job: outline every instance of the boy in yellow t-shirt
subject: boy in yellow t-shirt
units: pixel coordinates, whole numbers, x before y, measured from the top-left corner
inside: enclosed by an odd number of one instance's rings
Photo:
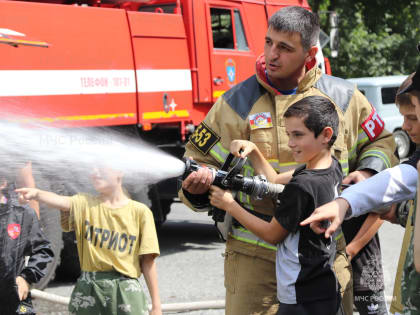
[[[75,231],[80,262],[82,273],[72,293],[68,310],[73,314],[83,315],[102,314],[148,314],[146,298],[142,290],[138,279],[143,272],[152,301],[152,309],[150,314],[157,315],[162,314],[159,294],[155,259],[159,254],[158,241],[152,213],[148,207],[127,197],[124,193],[122,187],[122,173],[109,168],[95,168],[91,176],[94,188],[99,193],[96,197],[88,194],[78,194],[71,197],[58,195],[54,193],[33,188],[23,188],[15,190],[20,194],[21,201],[37,200],[62,211],[62,226],[65,231]]]

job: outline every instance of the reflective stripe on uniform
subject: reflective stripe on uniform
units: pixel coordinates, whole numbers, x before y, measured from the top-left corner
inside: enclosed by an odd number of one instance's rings
[[[302,165],[295,162],[291,163],[279,163],[280,167],[278,172],[281,173],[287,172],[295,169],[301,165]]]
[[[349,163],[347,159],[343,159],[345,160],[340,160],[339,162],[341,166],[343,174],[344,177],[348,175],[349,171]]]
[[[278,160],[274,159],[269,159],[268,161],[269,163],[273,168],[276,172],[280,172],[280,166]]]
[[[382,160],[385,165],[386,168],[390,168],[391,167],[391,163],[388,156],[383,152],[379,150],[372,149],[365,152],[360,156],[360,160],[363,160],[364,158],[371,157],[376,157]]]
[[[269,163],[277,173],[281,173],[286,172],[293,169],[297,168],[300,164],[294,162],[278,163],[280,162],[276,159],[269,159],[268,161]]]
[[[247,208],[251,210],[254,210],[254,208],[251,202],[251,199],[249,195],[242,192],[239,192],[239,199],[242,204],[246,205]],[[243,167],[243,175],[246,177],[252,177],[254,174],[254,170],[251,165],[249,161],[246,161],[246,162]]]
[[[232,231],[230,235],[235,239],[251,244],[257,245],[265,248],[273,250],[277,250],[277,247],[268,243],[261,239],[256,236],[251,232],[242,227],[233,227]]]
[[[362,144],[363,144],[368,141],[369,141],[369,137],[368,136],[363,129],[359,129],[358,131],[358,135],[356,143],[353,145],[349,152],[349,161],[353,160],[353,159],[357,158],[357,147]]]
[[[222,164],[225,162],[229,154],[229,151],[224,148],[219,141],[217,144],[213,146],[213,147],[210,151],[210,153],[212,156],[214,158],[219,162]]]
[[[295,162],[286,163],[282,163],[274,162],[274,160],[269,160],[271,166],[279,173],[283,173],[289,171],[298,167],[302,165]],[[344,159],[339,161],[339,164],[340,162],[343,173],[344,177],[348,174],[349,170],[349,164],[347,159]],[[278,165],[278,168],[275,168],[276,165]]]
[[[337,241],[343,237],[345,235],[343,234],[345,233],[341,232],[333,239],[336,241]]]
[[[226,160],[229,154],[229,150],[225,149],[219,141],[210,151],[210,153],[214,159],[215,158],[221,164],[223,164]],[[254,210],[254,209],[251,203],[250,196],[242,192],[238,192],[239,200],[242,204],[246,205],[248,209]],[[243,175],[246,176],[253,176],[254,172],[254,170],[251,165],[249,161],[246,161],[245,165],[243,167]]]

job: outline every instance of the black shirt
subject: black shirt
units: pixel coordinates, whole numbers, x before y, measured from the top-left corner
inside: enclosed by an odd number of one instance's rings
[[[315,234],[308,226],[300,226],[299,223],[311,215],[314,209],[333,200],[338,194],[338,188],[341,184],[342,176],[341,166],[334,157],[331,166],[326,169],[306,169],[304,165],[296,170],[290,182],[279,197],[280,203],[275,212],[275,217],[282,226],[291,233],[278,245],[276,266],[278,295],[280,302],[288,304],[303,303],[336,298],[338,290],[338,283],[332,268],[336,252],[335,242],[331,238],[325,239],[324,235]]]

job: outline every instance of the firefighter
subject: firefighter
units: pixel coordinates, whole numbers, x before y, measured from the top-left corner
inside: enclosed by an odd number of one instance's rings
[[[384,129],[384,123],[367,100],[353,85],[342,79],[322,74],[316,63],[317,41],[319,33],[319,20],[313,13],[299,7],[287,7],[278,11],[270,18],[265,40],[264,54],[257,59],[255,75],[235,86],[219,98],[187,143],[185,156],[213,167],[220,167],[226,158],[231,141],[235,139],[245,139],[255,143],[264,156],[279,173],[287,172],[297,167],[288,145],[288,138],[285,131],[283,115],[289,106],[307,96],[314,95],[327,97],[333,102],[339,115],[339,135],[331,151],[340,162],[347,182],[357,182],[397,163],[392,135]],[[276,314],[278,305],[276,294],[275,256],[276,248],[260,239],[234,221],[227,239],[225,255],[226,314]],[[212,180],[212,172],[202,167],[198,172],[192,173],[184,180],[179,194],[184,203],[198,211],[208,210],[208,189]],[[337,248],[335,268],[341,287],[346,314],[352,314],[352,297],[351,266],[345,252],[345,242],[342,232],[336,234]],[[252,200],[247,195],[239,193],[237,199],[241,205],[256,216],[271,221],[275,205],[272,200]],[[254,169],[248,161],[244,168],[244,176],[254,176]]]
[[[13,191],[17,184],[23,184],[34,185],[31,163],[27,163],[19,172],[15,179],[7,174],[0,174],[0,270],[2,270],[0,277],[0,314],[35,314],[29,289],[30,285],[39,281],[46,273],[48,263],[51,262],[54,255],[51,249],[50,243],[45,238],[41,230],[36,212],[27,205],[19,205],[17,194]],[[25,263],[25,256],[30,256],[26,265]]]

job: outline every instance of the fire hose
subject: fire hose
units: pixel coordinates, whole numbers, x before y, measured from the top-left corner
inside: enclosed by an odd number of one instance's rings
[[[240,174],[241,171],[246,162],[247,158],[235,158],[233,154],[229,154],[221,169],[210,168],[213,174],[213,180],[212,184],[222,189],[243,192],[258,200],[268,197],[274,199],[283,191],[284,185],[269,183],[264,175],[259,175],[251,177],[247,177]],[[184,158],[185,170],[182,178],[183,180],[194,171],[197,171],[203,167],[193,160]],[[225,212],[213,206],[209,212],[215,222],[224,222]]]
[[[188,311],[208,309],[225,309],[225,300],[215,300],[213,301],[206,301],[192,302],[176,303],[162,304],[162,311],[165,312]],[[70,297],[66,297],[42,291],[36,289],[32,289],[31,294],[33,298],[47,301],[52,303],[64,305],[68,305],[70,301]],[[147,307],[151,310],[151,304]]]

